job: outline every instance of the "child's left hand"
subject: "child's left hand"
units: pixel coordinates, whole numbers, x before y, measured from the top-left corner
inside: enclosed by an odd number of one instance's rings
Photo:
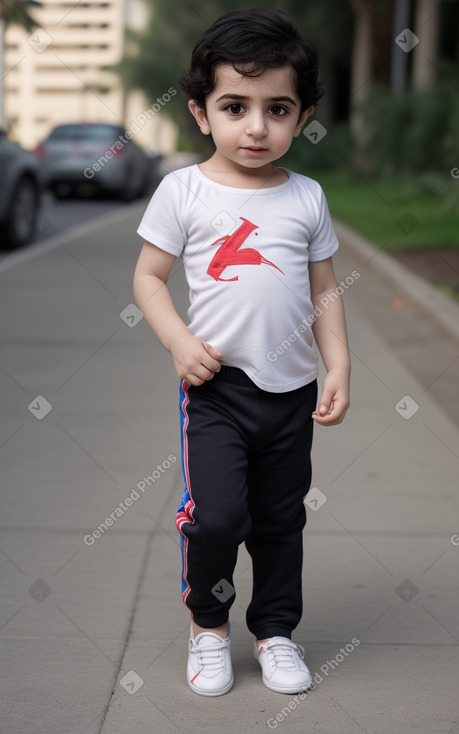
[[[337,425],[343,421],[350,402],[349,395],[349,374],[348,370],[337,368],[332,368],[327,374],[323,382],[322,391],[317,410],[312,413],[313,419],[318,423],[325,426]]]

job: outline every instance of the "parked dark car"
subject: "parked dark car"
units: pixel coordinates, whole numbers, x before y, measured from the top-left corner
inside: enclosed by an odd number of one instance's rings
[[[31,153],[23,149],[19,144],[9,140],[6,131],[0,128],[0,248],[5,249],[11,249],[25,244],[33,239],[40,207],[40,184],[39,167],[35,158]]]
[[[132,200],[147,193],[154,179],[157,159],[146,154],[143,149],[134,142],[132,135],[122,127],[105,123],[69,123],[56,126],[42,143],[33,151],[39,162],[45,185],[52,190],[57,197],[63,198],[72,194],[92,192],[96,189],[105,193],[118,196],[127,201]]]

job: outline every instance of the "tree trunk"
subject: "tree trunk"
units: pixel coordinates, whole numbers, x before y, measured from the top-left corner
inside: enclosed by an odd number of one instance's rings
[[[391,72],[390,87],[392,92],[396,93],[405,91],[407,87],[407,81],[409,53],[403,50],[395,43],[395,39],[406,29],[409,28],[410,20],[411,0],[396,0],[395,5],[393,29],[393,38],[391,60]]]
[[[413,51],[413,85],[415,89],[425,89],[432,85],[435,79],[435,70],[434,63],[437,56],[437,49],[440,5],[439,0],[417,0],[417,4],[415,20],[415,32],[419,39],[419,43]]]
[[[351,79],[351,111],[350,124],[352,133],[358,138],[363,134],[363,121],[360,113],[355,106],[366,96],[370,89],[372,74],[372,10],[370,0],[351,0],[351,5],[355,15],[355,28],[352,58]]]
[[[0,16],[0,127],[5,127],[4,106],[4,50],[5,28],[5,20]]]

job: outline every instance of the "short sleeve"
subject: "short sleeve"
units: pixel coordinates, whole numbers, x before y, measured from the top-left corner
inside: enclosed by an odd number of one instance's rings
[[[309,261],[314,262],[326,259],[335,253],[339,246],[338,241],[332,223],[325,195],[321,187],[317,183],[318,187],[318,196],[317,200],[318,210],[318,221],[309,243]]]
[[[181,255],[186,242],[186,233],[181,212],[181,203],[180,190],[175,182],[172,174],[168,174],[162,181],[154,193],[149,203],[138,228],[137,233],[144,239],[165,251],[178,257]]]

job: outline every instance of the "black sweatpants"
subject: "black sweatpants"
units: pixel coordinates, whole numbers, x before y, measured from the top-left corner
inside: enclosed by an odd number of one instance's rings
[[[290,638],[292,630],[298,625],[302,612],[302,532],[307,519],[303,499],[310,487],[311,475],[310,455],[313,429],[312,413],[316,406],[317,381],[287,393],[272,393],[260,389],[240,369],[224,366],[212,379],[197,387],[181,381],[182,466],[186,487],[177,514],[177,526],[182,540],[182,599],[191,611],[193,620],[203,628],[216,628],[228,620],[230,608],[235,598],[233,576],[239,543],[244,542],[252,559],[253,573],[253,595],[246,614],[248,628],[259,640],[278,635]]]

